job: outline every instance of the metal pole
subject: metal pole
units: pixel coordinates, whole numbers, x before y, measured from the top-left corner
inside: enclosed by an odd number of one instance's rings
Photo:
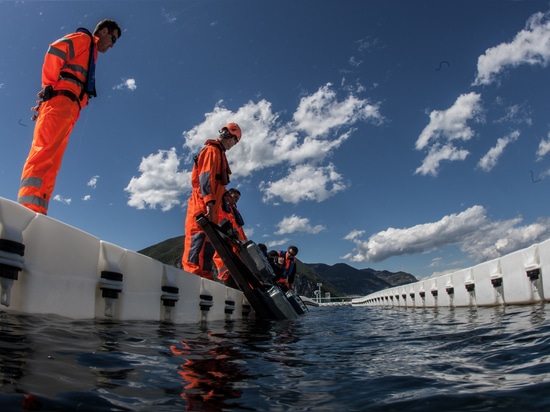
[[[322,283],[317,283],[318,289],[319,287],[318,292],[318,303],[321,303],[321,291]]]

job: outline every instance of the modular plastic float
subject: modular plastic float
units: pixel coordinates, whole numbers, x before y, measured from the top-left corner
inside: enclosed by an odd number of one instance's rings
[[[49,217],[34,212],[10,200],[0,198],[0,311],[9,311],[33,314],[54,314],[74,319],[110,318],[120,320],[142,320],[171,321],[179,323],[237,319],[248,316],[254,311],[242,292],[217,282],[204,279],[140,254],[103,241],[89,234]]]
[[[543,242],[478,265],[451,273],[429,278],[413,283],[386,289],[352,300],[352,306],[438,307],[498,306],[503,305],[529,304],[543,302],[550,299],[550,239]]]

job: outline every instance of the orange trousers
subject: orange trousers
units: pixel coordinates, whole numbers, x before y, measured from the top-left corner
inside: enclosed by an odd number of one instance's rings
[[[208,279],[213,280],[212,269],[214,249],[208,238],[200,226],[196,221],[196,216],[200,213],[204,213],[201,209],[200,202],[195,202],[193,195],[188,204],[188,209],[185,224],[185,229],[184,252],[182,258],[182,266],[185,271],[195,274]]]
[[[217,269],[218,275],[217,273],[218,279],[219,279],[224,281],[228,279],[230,273],[225,265],[225,264],[220,256],[217,252],[215,252],[213,258],[214,263]],[[239,249],[236,245],[232,245],[233,252],[237,255],[239,255],[240,250]]]
[[[49,202],[54,189],[56,178],[62,162],[63,155],[71,133],[79,116],[79,105],[66,96],[56,96],[40,105],[39,114],[35,126],[33,140],[30,151],[23,169],[18,197],[19,203],[38,213],[47,214]]]

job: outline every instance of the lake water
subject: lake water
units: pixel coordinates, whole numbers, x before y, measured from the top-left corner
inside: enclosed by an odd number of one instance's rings
[[[59,317],[17,315],[0,312],[0,411],[180,411],[184,410],[217,411],[550,411],[550,307],[532,306],[467,309],[397,309],[362,307],[334,307],[314,308],[306,315],[294,321],[275,322],[250,320],[190,325],[176,325],[148,322],[70,321]]]

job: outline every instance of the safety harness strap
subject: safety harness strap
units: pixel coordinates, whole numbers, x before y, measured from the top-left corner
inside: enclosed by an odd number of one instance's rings
[[[72,73],[64,71],[61,71],[60,74],[59,79],[70,80],[77,84],[82,90],[84,90],[85,84],[76,76]]]
[[[49,95],[49,99],[46,99],[46,95],[43,100],[45,101],[50,99],[53,97],[60,95],[68,97],[70,99],[78,104],[79,108],[80,111],[81,109],[80,100],[73,92],[66,90],[54,90],[52,89]]]
[[[81,32],[87,34],[90,38],[90,42],[89,57],[87,74],[85,87],[82,87],[81,100],[85,92],[89,98],[93,97],[97,97],[95,85],[95,60],[94,58],[95,54],[94,49],[95,45],[94,38],[91,32],[85,28],[78,28],[75,32]]]

